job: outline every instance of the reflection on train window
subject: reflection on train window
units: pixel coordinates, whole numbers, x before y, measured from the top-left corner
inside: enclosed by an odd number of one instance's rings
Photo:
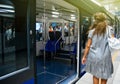
[[[0,65],[2,62],[2,29],[1,24],[2,26],[1,21],[1,17],[0,19]]]
[[[14,19],[12,18],[4,18],[3,21],[3,27],[4,33],[5,37],[4,35],[5,39],[5,47],[7,47],[14,46],[15,41],[14,43],[15,37],[15,32]]]
[[[0,76],[6,75],[7,74],[16,70],[15,65],[15,59],[16,61],[15,54],[15,24],[14,11],[14,7],[12,5],[14,4],[10,3],[12,2],[8,0],[8,2],[7,1],[6,4],[2,4],[6,2],[5,1],[0,1],[0,3],[2,3],[0,6],[0,10],[4,10],[5,11],[1,11],[0,18]],[[10,8],[10,9],[8,8],[9,6]],[[9,3],[9,5],[7,4],[8,3]]]
[[[0,11],[0,76],[1,78],[8,74],[13,72],[24,68],[28,66],[28,58],[27,41],[28,43],[27,38],[27,21],[26,23],[27,8],[24,7],[28,7],[26,5],[26,1],[24,1],[24,5],[22,0],[19,0],[19,1],[14,4],[12,3],[15,1],[11,0],[0,0],[0,10],[4,10],[2,11]],[[18,2],[19,2],[19,6],[15,6],[18,5]],[[24,10],[19,10],[22,9]]]

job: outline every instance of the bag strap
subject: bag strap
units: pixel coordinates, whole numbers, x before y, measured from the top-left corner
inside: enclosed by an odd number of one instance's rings
[[[106,28],[107,32],[107,37],[110,38],[111,38],[110,31],[110,26],[107,26],[107,30]]]

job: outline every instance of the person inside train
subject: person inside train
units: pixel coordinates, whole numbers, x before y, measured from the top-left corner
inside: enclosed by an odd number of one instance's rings
[[[57,26],[56,27],[56,31],[57,31],[61,32],[62,30],[60,25],[59,25]]]
[[[108,25],[107,24],[106,19],[106,15],[103,13],[99,12],[94,15],[95,22],[94,23],[90,28],[92,29],[89,30],[88,37],[88,41],[86,45],[84,53],[82,59],[82,64],[86,64],[85,70],[87,71],[85,72],[91,73],[93,76],[93,84],[99,84],[100,78],[101,80],[101,84],[106,84],[108,79],[109,78],[110,78],[113,72],[113,65],[112,61],[111,54],[108,43],[107,36],[108,38],[107,34],[107,30],[110,30],[110,32],[109,32],[112,37],[114,37],[114,33],[113,28]]]
[[[70,31],[70,35],[73,36],[74,34],[74,26],[71,26]]]
[[[49,31],[48,29],[49,33],[49,39],[53,41],[55,40],[55,33],[53,28],[51,24],[49,27]]]
[[[68,36],[69,28],[68,30],[68,25],[69,24],[65,23],[64,30],[65,37]]]
[[[53,32],[53,28],[50,24],[49,28],[49,32]]]

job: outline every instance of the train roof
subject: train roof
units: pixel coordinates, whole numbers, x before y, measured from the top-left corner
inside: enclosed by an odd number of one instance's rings
[[[101,11],[101,7],[89,0],[64,0],[67,1],[69,3],[70,3],[79,8],[79,10],[86,11],[91,14]]]

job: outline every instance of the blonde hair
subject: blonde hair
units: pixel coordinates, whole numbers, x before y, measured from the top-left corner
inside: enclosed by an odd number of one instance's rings
[[[94,19],[98,21],[105,21],[106,19],[106,15],[103,13],[99,12],[99,13],[94,14]]]
[[[94,26],[95,30],[93,34],[93,35],[97,34],[98,35],[102,35],[103,33],[103,36],[106,31],[106,25],[107,27],[106,19],[106,15],[104,13],[98,12],[100,13],[96,13],[94,16],[95,22],[94,21],[95,28]]]

